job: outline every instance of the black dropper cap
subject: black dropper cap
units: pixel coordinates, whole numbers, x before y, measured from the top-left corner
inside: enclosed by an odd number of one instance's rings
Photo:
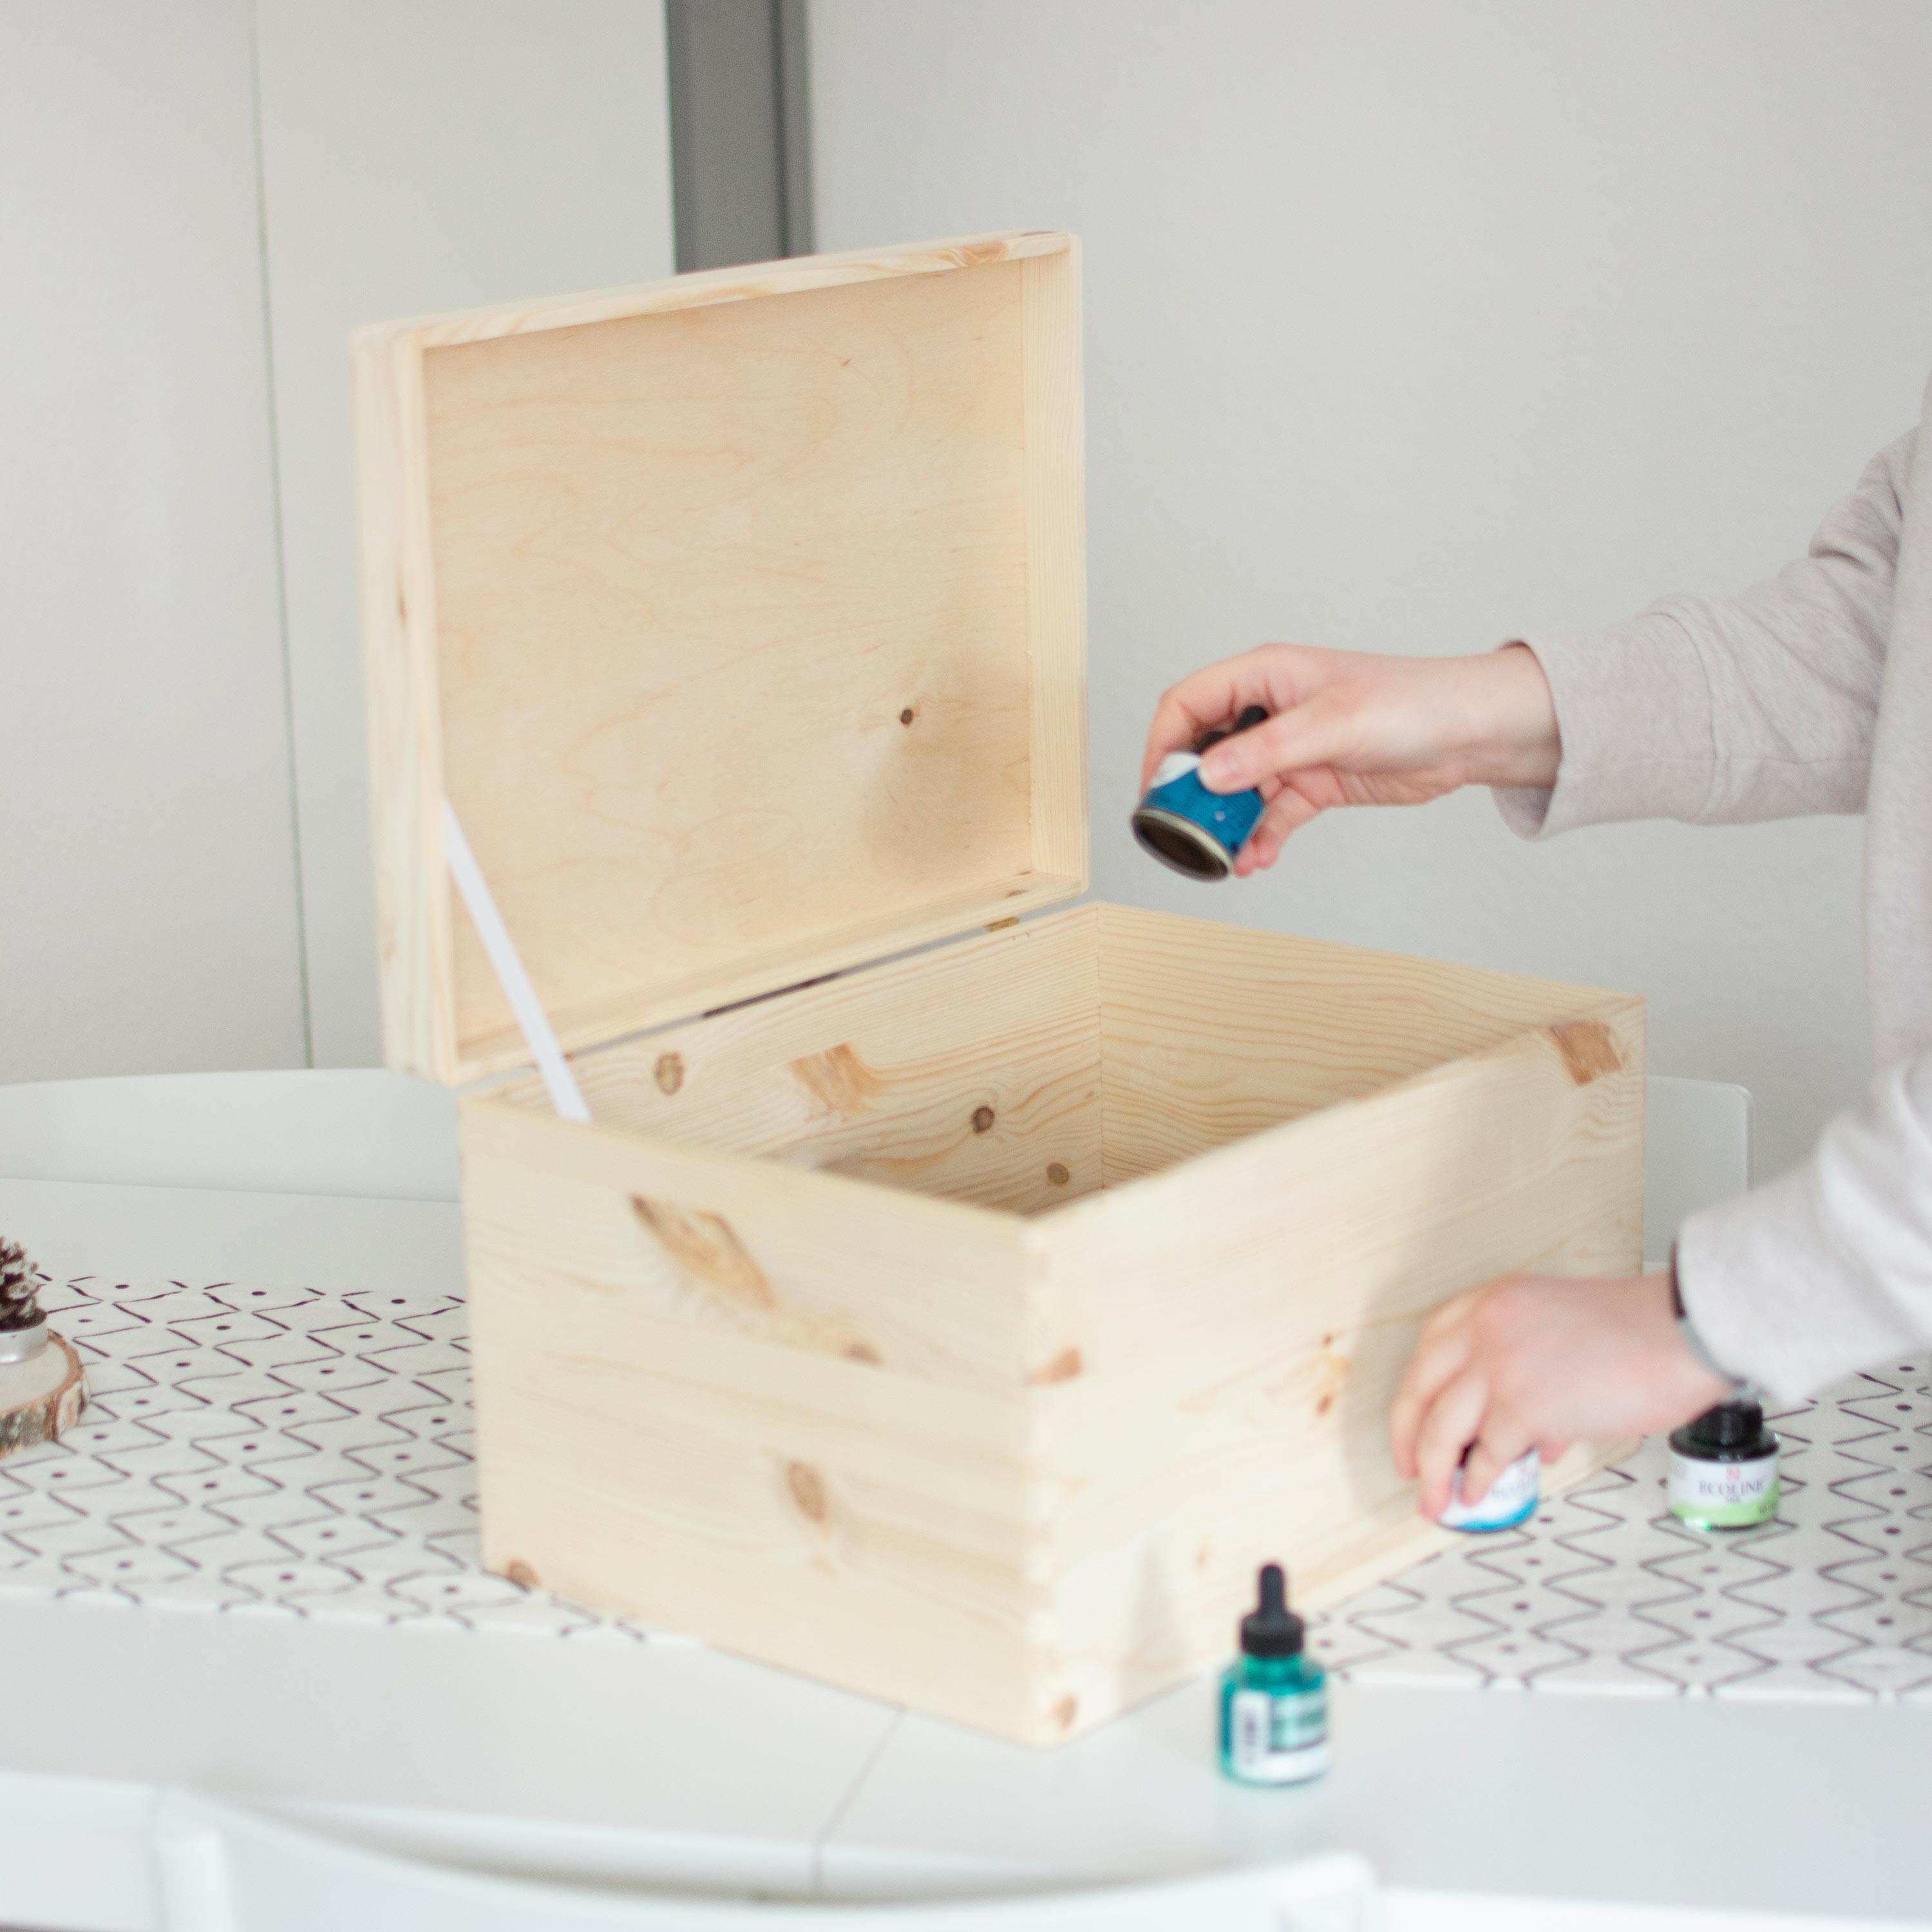
[[[1756,1444],[1764,1435],[1762,1406],[1755,1400],[1742,1400],[1720,1404],[1696,1418],[1688,1426],[1690,1439],[1699,1445],[1714,1448],[1739,1448]]]
[[[1266,721],[1270,715],[1264,706],[1252,705],[1242,710],[1230,729],[1210,730],[1198,740],[1194,748],[1197,754],[1204,755],[1209,749],[1228,736],[1240,734]]]
[[[1259,1571],[1259,1606],[1241,1618],[1239,1630],[1240,1647],[1245,1654],[1261,1658],[1282,1658],[1300,1654],[1304,1648],[1304,1627],[1303,1620],[1287,1608],[1285,1574],[1280,1566],[1270,1563]]]

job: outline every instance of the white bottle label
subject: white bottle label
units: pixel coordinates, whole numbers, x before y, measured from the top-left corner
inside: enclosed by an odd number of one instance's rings
[[[1322,1775],[1328,1767],[1325,1691],[1318,1690],[1276,1696],[1262,1690],[1234,1691],[1230,1700],[1230,1761],[1237,1775],[1247,1781],[1270,1784],[1297,1783]]]
[[[1668,1483],[1668,1502],[1672,1511],[1701,1516],[1710,1512],[1738,1513],[1741,1520],[1768,1510],[1777,1485],[1778,1457],[1774,1454],[1744,1462],[1718,1462],[1673,1454],[1671,1460]]]
[[[1496,1478],[1486,1494],[1476,1503],[1465,1503],[1462,1496],[1463,1470],[1459,1468],[1453,1480],[1451,1499],[1439,1520],[1444,1527],[1466,1530],[1479,1530],[1510,1526],[1533,1510],[1540,1496],[1540,1453],[1532,1449],[1505,1467]]]
[[[1190,751],[1168,753],[1157,766],[1150,790],[1156,790],[1197,769],[1201,762],[1199,757]]]

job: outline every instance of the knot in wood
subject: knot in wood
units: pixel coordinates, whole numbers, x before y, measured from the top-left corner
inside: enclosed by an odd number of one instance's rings
[[[673,1096],[680,1090],[684,1079],[685,1066],[681,1055],[675,1052],[666,1052],[658,1058],[654,1070],[656,1082],[664,1094]]]
[[[1078,1347],[1069,1346],[1059,1352],[1041,1367],[1031,1372],[1027,1377],[1028,1385],[1035,1387],[1048,1386],[1074,1379],[1084,1372],[1084,1358]]]
[[[812,1522],[823,1523],[829,1514],[829,1502],[823,1478],[815,1469],[804,1462],[794,1461],[787,1466],[787,1484],[793,1500],[802,1513]]]
[[[982,1105],[976,1108],[971,1118],[971,1126],[975,1134],[984,1134],[994,1126],[995,1118],[994,1111],[991,1107]]]
[[[1553,1025],[1549,1030],[1572,1082],[1580,1086],[1588,1084],[1600,1077],[1622,1071],[1624,1064],[1615,1036],[1607,1025],[1600,1021],[1584,1020]]]
[[[1049,1183],[1056,1186],[1063,1186],[1067,1184],[1070,1178],[1070,1169],[1064,1165],[1058,1162],[1049,1163],[1046,1171]]]
[[[909,706],[902,710],[899,715],[899,722],[902,726],[909,727],[914,722],[916,713],[914,709]]]
[[[522,1588],[538,1588],[538,1577],[532,1566],[521,1559],[513,1559],[506,1564],[503,1574],[506,1579]]]

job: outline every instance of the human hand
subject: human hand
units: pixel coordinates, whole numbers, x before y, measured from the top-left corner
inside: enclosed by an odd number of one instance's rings
[[[1390,1439],[1397,1472],[1419,1481],[1422,1514],[1438,1519],[1450,1499],[1452,1483],[1466,1448],[1463,1499],[1479,1502],[1502,1469],[1533,1448],[1554,1462],[1576,1441],[1610,1442],[1673,1427],[1726,1399],[1732,1388],[1697,1359],[1678,1335],[1668,1272],[1630,1277],[1583,1279],[1526,1276],[1508,1277],[1447,1301],[1429,1317],[1391,1410]]]
[[[1200,778],[1212,790],[1225,794],[1258,788],[1267,805],[1263,816],[1234,860],[1238,877],[1272,865],[1287,837],[1322,811],[1340,805],[1421,804],[1468,783],[1534,786],[1553,784],[1560,750],[1553,701],[1534,653],[1520,644],[1476,656],[1440,658],[1390,657],[1277,643],[1193,672],[1162,697],[1147,740],[1142,777],[1143,794],[1165,754],[1190,747],[1206,730],[1228,725],[1245,706],[1259,704],[1270,714],[1268,722],[1216,746],[1203,761]]]

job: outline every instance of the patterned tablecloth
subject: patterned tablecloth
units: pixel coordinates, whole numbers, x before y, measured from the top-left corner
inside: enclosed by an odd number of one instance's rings
[[[78,1426],[64,1440],[0,1463],[0,1587],[149,1606],[526,1630],[576,1638],[593,1634],[638,1640],[644,1633],[490,1575],[479,1567],[464,1304],[449,1293],[340,1293],[233,1283],[106,1282],[85,1278],[43,1290],[50,1322],[76,1346],[86,1366],[90,1401]]]
[[[235,1614],[339,1617],[630,1642],[646,1634],[490,1576],[478,1567],[464,1307],[458,1297],[83,1279],[48,1288],[46,1306],[87,1361],[92,1406],[70,1438],[0,1464],[0,1589]],[[1784,1504],[1777,1523],[1719,1538],[1684,1529],[1663,1510],[1661,1444],[1546,1507],[1522,1530],[1469,1540],[1320,1619],[1316,1646],[1339,1674],[1363,1682],[1448,1683],[1550,1692],[1853,1700],[1932,1697],[1932,1362],[1894,1364],[1776,1418],[1786,1442]]]

